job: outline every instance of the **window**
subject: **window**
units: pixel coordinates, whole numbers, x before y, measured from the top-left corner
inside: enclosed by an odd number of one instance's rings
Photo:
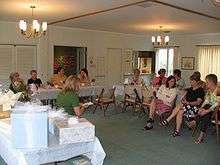
[[[10,82],[9,80],[9,76],[11,72],[15,72],[15,71],[19,72],[22,79],[26,82],[29,76],[29,74],[30,70],[35,69],[36,69],[36,63],[37,65],[36,58],[37,60],[36,51],[36,46],[25,46],[15,45],[17,46],[11,45],[0,45],[0,68],[1,72],[0,77],[0,84],[1,84],[6,87],[8,86]]]
[[[160,48],[156,49],[156,67],[155,69],[156,73],[162,68],[166,69],[167,73],[167,77],[168,76],[173,74],[173,69],[174,53],[174,48]]]
[[[206,75],[211,73],[216,74],[219,78],[220,76],[220,45],[218,46],[198,46],[198,70],[200,71],[202,80],[204,80]]]

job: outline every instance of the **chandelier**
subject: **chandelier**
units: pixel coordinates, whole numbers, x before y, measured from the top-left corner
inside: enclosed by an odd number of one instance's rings
[[[37,38],[41,37],[41,36],[46,34],[47,28],[47,22],[42,22],[42,24],[39,23],[38,20],[34,19],[33,16],[33,10],[37,7],[32,5],[30,7],[32,11],[32,20],[33,18],[32,24],[30,23],[28,23],[24,20],[20,20],[19,25],[20,30],[22,35],[23,35],[27,38]]]
[[[169,34],[168,36],[167,33],[171,32],[169,31],[162,31],[163,26],[162,28],[162,26],[158,27],[160,28],[160,35],[154,36],[151,37],[152,44],[156,46],[164,46],[168,45],[168,44],[170,40]]]

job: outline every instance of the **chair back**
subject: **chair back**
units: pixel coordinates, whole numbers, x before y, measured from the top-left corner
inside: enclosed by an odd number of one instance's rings
[[[130,98],[137,99],[137,97],[139,97],[141,101],[142,97],[142,91],[141,86],[127,85],[126,84],[124,88],[125,90],[125,96],[129,96]]]
[[[106,91],[105,96],[107,96],[107,98],[114,99],[115,97],[115,89],[117,88],[114,87],[107,90],[109,91]]]
[[[98,94],[97,102],[101,102],[101,100],[103,97],[104,91],[105,91],[103,87],[102,89],[99,95]]]
[[[143,102],[143,99],[139,96],[140,92],[138,92],[138,91],[135,87],[134,90],[136,97],[136,102],[141,103]]]

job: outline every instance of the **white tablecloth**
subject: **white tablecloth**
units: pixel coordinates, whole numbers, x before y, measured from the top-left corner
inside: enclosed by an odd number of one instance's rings
[[[56,88],[49,89],[39,88],[37,92],[31,97],[34,98],[41,100],[49,100],[56,99],[58,94],[61,90],[59,89],[54,89]],[[106,90],[112,88],[112,86],[84,86],[86,87],[81,87],[79,91],[79,96],[81,97],[96,96],[100,94],[102,89],[104,88]]]
[[[57,96],[61,90],[59,89],[53,88],[49,89],[39,88],[37,92],[31,97],[34,98],[41,100],[52,100],[57,98]]]
[[[1,122],[5,119],[1,120],[0,121],[0,154],[1,156],[8,165],[35,165],[49,163],[57,161],[63,161],[79,155],[84,155],[88,157],[93,165],[102,165],[105,157],[105,153],[97,137],[92,142],[78,143],[62,145],[59,145],[56,137],[50,134],[49,139],[49,147],[44,149],[36,150],[38,149],[14,149],[12,146],[10,129],[5,124],[5,122]]]

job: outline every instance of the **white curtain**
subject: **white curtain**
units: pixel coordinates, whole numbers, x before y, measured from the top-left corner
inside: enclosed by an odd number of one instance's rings
[[[202,80],[204,80],[206,75],[209,74],[216,74],[220,80],[220,45],[218,46],[198,46],[198,70],[200,71]]]

